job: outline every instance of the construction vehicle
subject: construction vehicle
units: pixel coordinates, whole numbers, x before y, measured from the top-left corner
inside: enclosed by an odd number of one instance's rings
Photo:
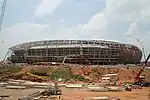
[[[55,86],[51,86],[51,84],[43,93],[46,95],[61,95],[61,91],[58,86],[56,81],[53,81],[54,85]],[[34,77],[40,80],[49,82],[50,81],[42,76],[36,75],[30,72],[30,69],[33,67],[31,67],[24,73],[32,77]],[[56,66],[53,70],[48,71],[47,75],[51,75],[57,68]]]
[[[150,57],[150,54],[149,54],[142,67],[138,73],[135,78],[135,83],[134,81],[133,85],[137,85],[141,87],[146,87],[150,86],[150,82],[148,82],[145,80],[145,76],[143,75],[141,75],[141,74],[146,66],[147,66],[147,63]],[[125,90],[128,91],[132,91],[133,86],[131,84],[127,84],[126,86],[125,84]]]
[[[149,54],[142,67],[138,73],[135,78],[135,82],[133,83],[136,85],[145,86],[147,86],[145,87],[150,86],[150,82],[146,82],[144,74],[143,77],[141,74],[146,66],[147,66],[147,63],[150,57],[150,54]]]
[[[30,73],[31,72],[27,71],[26,74],[32,77],[34,77],[40,80],[41,81],[47,81],[44,77]]]
[[[132,85],[127,84],[125,87],[125,90],[128,91],[132,91]]]

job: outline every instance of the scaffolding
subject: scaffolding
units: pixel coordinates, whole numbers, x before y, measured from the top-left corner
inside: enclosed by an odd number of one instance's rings
[[[139,63],[141,59],[142,55],[142,54],[141,50],[137,47],[133,45],[128,44],[124,44],[112,41],[98,40],[49,40],[45,41],[39,41],[26,43],[14,46],[10,48],[9,48],[12,52],[11,56],[7,58],[12,62],[15,63],[26,63],[45,62],[63,62],[67,63],[82,64],[89,64],[89,62],[94,65],[105,65],[112,64],[131,63]]]

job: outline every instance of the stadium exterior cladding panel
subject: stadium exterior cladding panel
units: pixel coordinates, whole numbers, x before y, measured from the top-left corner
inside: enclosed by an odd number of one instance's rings
[[[142,59],[142,54],[141,50],[137,47],[133,45],[127,44],[123,44],[118,42],[101,40],[47,40],[43,41],[39,41],[26,43],[17,45],[10,48],[9,48],[12,52],[11,56],[7,59],[14,63],[26,63],[45,62],[63,62],[63,60],[66,63],[85,64],[93,64],[97,65],[110,64],[116,64],[135,63],[140,63],[141,57]]]

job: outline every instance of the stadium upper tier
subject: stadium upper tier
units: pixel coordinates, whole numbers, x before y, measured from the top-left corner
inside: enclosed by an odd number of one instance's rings
[[[25,43],[14,46],[10,48],[9,48],[12,52],[11,56],[8,59],[15,63],[23,63],[46,62],[60,62],[64,60],[65,57],[65,62],[72,63],[83,63],[81,64],[87,63],[87,59],[92,64],[110,64],[129,63],[139,63],[142,57],[142,53],[140,49],[137,47],[133,45],[129,44],[125,44],[114,41],[98,40],[47,40],[43,41],[40,41]]]
[[[59,45],[64,46],[70,46],[74,45],[72,46],[78,46],[74,44],[79,44],[80,47],[81,44],[85,44],[82,46],[86,45],[93,46],[93,45],[104,46],[105,43],[107,45],[116,44],[116,45],[120,43],[113,41],[99,40],[46,40],[44,41],[38,41],[25,43],[14,46],[9,49],[14,51],[17,50],[25,49],[34,48],[40,47],[39,48],[43,46],[53,46],[51,45],[59,46],[57,45],[61,46]]]

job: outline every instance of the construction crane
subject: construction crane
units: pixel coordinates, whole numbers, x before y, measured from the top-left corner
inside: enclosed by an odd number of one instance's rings
[[[145,86],[149,84],[150,86],[150,83],[145,82],[145,77],[142,77],[141,74],[146,66],[147,66],[147,63],[150,57],[150,54],[149,54],[142,67],[138,73],[135,78],[135,83],[134,84],[140,85],[144,85]]]
[[[145,77],[146,76],[141,76],[141,74],[146,66],[147,66],[147,63],[150,57],[150,54],[149,54],[142,67],[138,73],[137,74],[135,78],[134,86],[135,85],[137,85],[146,87],[150,86],[150,82],[146,82]],[[131,91],[132,90],[132,86],[128,84],[128,85],[125,86],[125,90],[127,91]]]
[[[91,63],[87,58],[82,55],[80,56],[84,59],[85,59],[88,64],[87,66],[88,70],[89,71],[85,71],[84,68],[85,67],[81,67],[82,70],[84,75],[89,75],[90,68],[88,67],[92,64]]]
[[[4,16],[5,12],[6,4],[7,4],[7,0],[3,0],[3,3],[1,11],[0,20],[0,32],[1,32],[3,21]]]
[[[0,21],[0,33],[2,29],[3,22],[5,11],[6,6],[7,2],[7,0],[3,0],[2,8],[1,8]],[[4,43],[3,39],[1,43],[3,44]]]
[[[3,22],[5,12],[7,1],[8,0],[3,0],[2,8],[1,8],[0,21],[0,33],[1,33]],[[7,52],[3,60],[4,63],[4,59],[5,60],[8,53],[9,52]],[[1,43],[3,44],[4,43],[3,39]]]
[[[142,52],[144,56],[144,60],[146,60],[145,51],[144,46],[140,40],[140,37],[136,37],[131,35],[125,35],[132,38],[136,40],[139,44],[141,46]]]

